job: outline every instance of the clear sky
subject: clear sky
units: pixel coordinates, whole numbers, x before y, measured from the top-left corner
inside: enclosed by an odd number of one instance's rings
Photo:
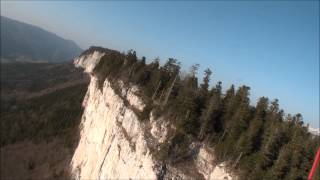
[[[309,123],[314,127],[319,127],[319,1],[271,1],[185,1],[157,1],[153,2],[141,1],[122,2],[108,1],[62,1],[58,2],[48,1],[33,2],[29,1],[1,1],[1,15],[40,26],[65,38],[73,40],[84,49],[91,45],[98,45],[122,51],[134,48],[140,56],[145,55],[148,60],[158,56],[163,60],[169,57],[174,57],[180,60],[185,68],[195,63],[199,63],[201,72],[207,67],[211,68],[214,72],[213,83],[219,80],[223,82],[225,88],[229,87],[232,83],[238,86],[244,84],[251,87],[251,96],[254,103],[259,96],[266,96],[271,99],[279,98],[281,107],[288,113],[303,113],[305,123]]]

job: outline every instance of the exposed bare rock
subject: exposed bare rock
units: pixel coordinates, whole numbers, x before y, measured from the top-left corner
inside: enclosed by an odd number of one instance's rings
[[[138,88],[133,86],[126,89],[121,81],[117,85],[121,87],[120,94],[115,91],[111,83],[107,79],[104,81],[102,89],[98,89],[98,79],[91,72],[104,54],[100,52],[96,51],[91,54],[86,54],[75,59],[75,65],[78,67],[83,67],[85,71],[91,74],[91,80],[83,105],[85,109],[82,117],[81,124],[80,141],[70,164],[72,175],[74,179],[204,179],[222,179],[225,177],[231,179],[231,175],[226,172],[223,167],[217,166],[213,166],[212,162],[213,156],[210,152],[202,148],[198,144],[191,148],[192,158],[187,163],[183,162],[175,164],[168,164],[158,161],[153,154],[156,153],[153,148],[168,140],[168,136],[169,124],[163,119],[155,119],[151,114],[149,121],[141,121],[135,110],[142,111],[146,106],[137,94]]]

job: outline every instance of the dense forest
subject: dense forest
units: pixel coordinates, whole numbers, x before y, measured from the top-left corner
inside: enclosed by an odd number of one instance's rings
[[[79,124],[82,110],[81,106],[81,102],[86,90],[87,85],[89,81],[87,76],[80,70],[75,68],[72,63],[1,63],[1,70],[1,136],[0,147],[25,140],[33,140],[35,139],[42,140],[62,134],[71,127],[75,127]]]
[[[0,172],[1,179],[69,179],[69,172],[63,167],[67,167],[70,162],[75,149],[79,141],[79,126],[83,110],[81,104],[87,89],[89,83],[89,79],[80,69],[76,69],[71,63],[59,63],[55,64],[47,63],[1,63],[1,109],[0,126],[1,174]]]
[[[73,139],[72,141],[78,137],[70,137],[77,134],[76,132],[81,119],[82,111],[81,102],[85,94],[87,86],[86,82],[73,86],[64,88],[45,95],[27,100],[20,101],[2,102],[1,111],[1,130],[0,134],[1,136],[0,147],[22,141],[26,140],[41,141],[49,141],[50,138],[55,138],[58,136],[64,136],[66,141]],[[76,142],[67,142],[70,146]]]
[[[199,65],[193,65],[188,73],[181,73],[181,66],[177,59],[170,58],[161,66],[158,58],[147,64],[145,56],[138,60],[135,50],[124,53],[98,47],[91,47],[82,54],[86,55],[94,51],[103,51],[105,54],[93,72],[98,78],[101,88],[106,77],[116,87],[119,80],[129,87],[135,85],[139,87],[141,96],[147,106],[141,116],[141,121],[147,119],[151,111],[155,114],[162,117],[174,124],[177,130],[172,136],[171,140],[164,147],[162,159],[169,159],[183,157],[187,151],[188,143],[195,141],[203,142],[213,147],[218,162],[227,162],[228,168],[234,172],[242,179],[307,179],[308,172],[311,167],[316,150],[320,146],[319,137],[309,133],[307,127],[303,122],[301,114],[289,115],[280,109],[278,99],[270,100],[266,97],[261,97],[255,106],[250,105],[250,86],[241,86],[237,88],[233,85],[225,92],[222,91],[222,83],[218,82],[213,86],[211,81],[213,72],[209,69],[205,70],[203,80],[199,82],[197,75]],[[315,178],[319,178],[319,171]]]

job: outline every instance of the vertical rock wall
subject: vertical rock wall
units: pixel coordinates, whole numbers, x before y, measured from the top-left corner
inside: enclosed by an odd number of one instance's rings
[[[147,134],[156,140],[154,143],[161,143],[165,141],[167,134],[167,130],[168,124],[163,124],[151,117],[150,122],[151,126],[147,126],[138,119],[138,117],[131,108],[133,107],[137,110],[142,111],[145,106],[139,97],[135,95],[136,87],[132,87],[119,96],[114,90],[108,80],[105,80],[102,90],[98,88],[98,81],[92,72],[95,66],[99,63],[100,59],[105,53],[97,51],[90,54],[83,55],[75,59],[75,66],[84,68],[84,71],[90,74],[91,80],[86,96],[83,102],[84,112],[81,120],[80,131],[80,141],[70,164],[71,171],[73,179],[159,179],[163,178],[170,179],[180,179],[184,178],[197,179],[201,178],[210,179],[231,179],[230,175],[218,166],[214,167],[211,163],[212,157],[207,151],[200,149],[198,154],[193,163],[196,164],[192,170],[201,176],[193,177],[187,175],[173,167],[160,165],[152,155],[150,148],[148,148],[148,139]],[[129,105],[124,102],[123,98],[125,98]]]

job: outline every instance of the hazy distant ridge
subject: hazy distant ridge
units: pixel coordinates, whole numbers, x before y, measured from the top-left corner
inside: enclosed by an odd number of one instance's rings
[[[59,62],[71,60],[74,56],[78,55],[82,50],[74,41],[68,40],[62,38],[53,33],[47,31],[38,27],[21,22],[5,17],[1,16],[1,59],[9,60],[36,61]]]

